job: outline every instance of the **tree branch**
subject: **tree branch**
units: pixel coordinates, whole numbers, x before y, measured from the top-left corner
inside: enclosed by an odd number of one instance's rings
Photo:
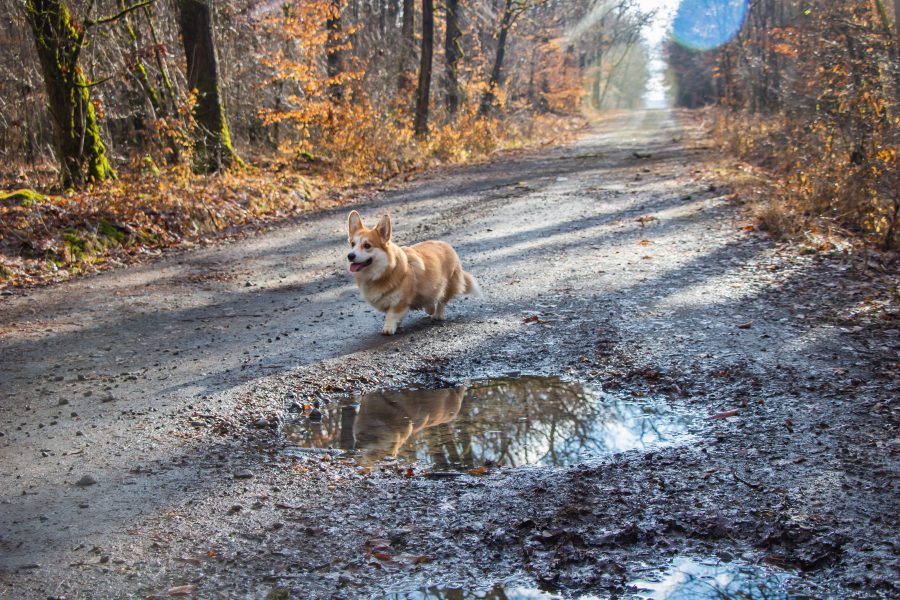
[[[144,0],[135,4],[125,8],[116,14],[94,20],[85,20],[84,25],[87,28],[95,25],[99,25],[111,22],[119,19],[126,15],[132,11],[152,4],[156,0]]]

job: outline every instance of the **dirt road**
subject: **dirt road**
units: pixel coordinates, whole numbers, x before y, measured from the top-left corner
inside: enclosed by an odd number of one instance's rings
[[[484,299],[453,302],[444,323],[434,325],[421,313],[409,316],[396,337],[380,337],[381,317],[360,299],[345,266],[345,209],[317,213],[254,238],[171,255],[151,263],[0,298],[0,598],[140,598],[184,594],[207,598],[359,598],[443,585],[477,589],[513,582],[602,597],[640,595],[631,582],[678,556],[704,557],[784,568],[791,591],[815,597],[897,597],[898,589],[897,328],[890,290],[847,257],[796,254],[751,231],[715,175],[713,150],[696,124],[665,110],[611,116],[574,144],[439,173],[356,205],[367,221],[389,210],[399,244],[435,237],[451,242],[485,291]],[[327,401],[337,394],[411,385],[434,386],[510,373],[559,375],[633,398],[655,397],[692,417],[691,442],[646,452],[630,451],[564,467],[496,467],[487,474],[431,479],[403,466],[366,470],[327,455],[290,456],[277,429],[295,403]]]

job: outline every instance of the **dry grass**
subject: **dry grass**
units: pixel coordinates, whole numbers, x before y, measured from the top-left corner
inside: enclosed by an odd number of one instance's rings
[[[198,177],[183,165],[162,169],[147,161],[133,160],[128,168],[120,169],[120,180],[85,190],[60,194],[0,196],[0,288],[53,282],[144,259],[171,247],[207,243],[262,224],[288,219],[316,209],[346,202],[359,187],[387,183],[433,167],[484,160],[502,150],[563,141],[584,127],[581,118],[506,114],[505,119],[480,120],[465,112],[454,124],[435,128],[427,141],[416,141],[409,129],[391,120],[360,118],[356,125],[317,131],[316,146],[320,153],[313,155],[301,144],[285,144],[276,152],[251,158],[252,166],[221,175]],[[42,176],[24,181],[14,172],[0,180],[0,190],[27,187],[50,189],[54,180],[52,170],[45,169]],[[344,113],[336,123],[353,117]]]
[[[826,129],[793,124],[785,115],[773,115],[768,118],[742,113],[716,111],[712,117],[714,135],[720,145],[744,163],[733,171],[733,184],[742,197],[748,200],[749,209],[761,228],[782,239],[814,241],[815,245],[828,247],[837,239],[886,248],[895,247],[899,244],[897,225],[898,153],[887,141],[871,140],[872,150],[860,150],[860,145],[852,140],[845,142]]]

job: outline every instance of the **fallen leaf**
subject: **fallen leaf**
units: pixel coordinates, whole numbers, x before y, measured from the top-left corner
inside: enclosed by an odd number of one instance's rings
[[[644,246],[646,246],[650,244],[650,241],[645,239],[644,239],[639,242],[639,245]]]
[[[468,470],[468,474],[476,476],[481,476],[485,475],[489,473],[489,469],[485,466],[478,467]]]
[[[740,324],[737,325],[737,328],[742,329],[749,329],[751,328],[753,323],[752,321],[748,321],[748,322]]]
[[[391,543],[389,539],[383,538],[375,538],[366,541],[365,545],[370,552],[379,551],[384,551],[391,548]]]
[[[547,322],[543,320],[539,317],[540,316],[534,315],[524,318],[522,323],[534,323],[543,324]]]
[[[194,593],[198,588],[197,584],[188,584],[186,585],[178,586],[167,589],[167,594],[170,596],[187,596]]]
[[[725,419],[729,417],[737,416],[740,412],[736,409],[732,409],[727,411],[721,412],[709,417],[710,420],[720,420]]]

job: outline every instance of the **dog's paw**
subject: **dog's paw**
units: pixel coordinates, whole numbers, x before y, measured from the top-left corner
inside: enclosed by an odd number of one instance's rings
[[[396,333],[397,327],[395,326],[391,327],[386,325],[382,328],[381,333],[381,335],[390,336],[390,335],[394,335]]]

